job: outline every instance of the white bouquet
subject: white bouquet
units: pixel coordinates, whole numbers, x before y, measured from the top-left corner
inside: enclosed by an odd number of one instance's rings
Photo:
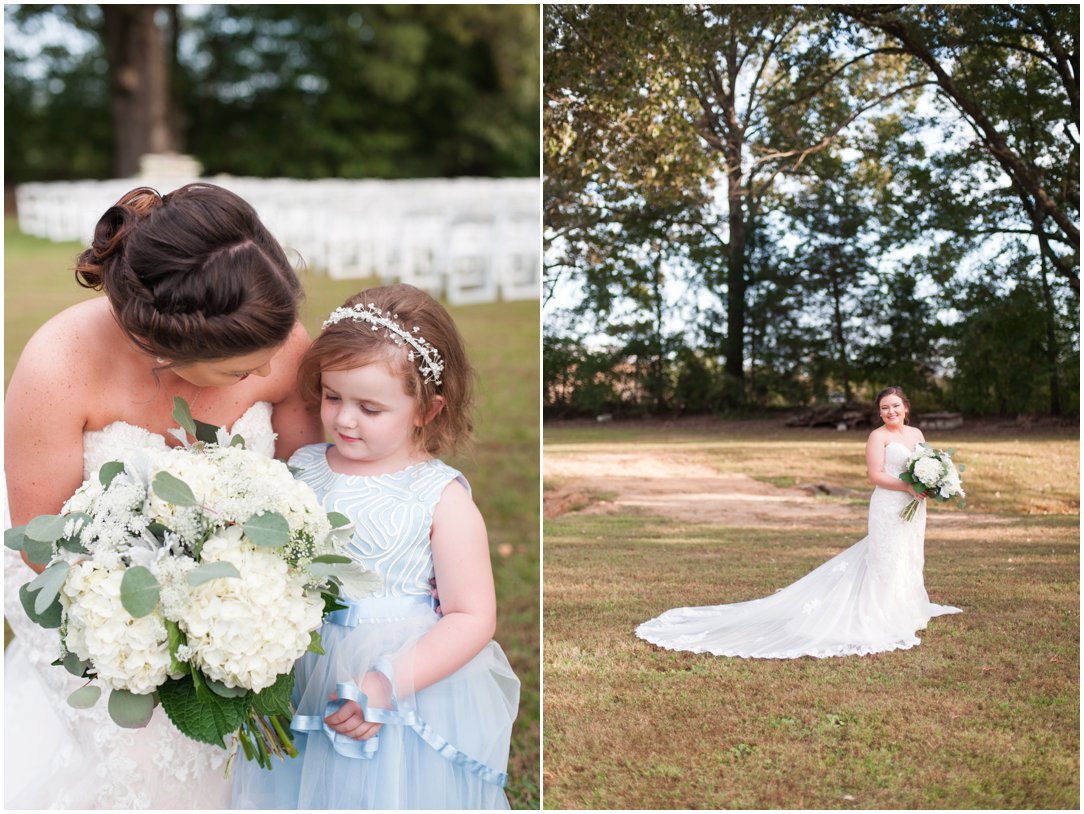
[[[30,619],[44,627],[59,629],[62,655],[55,663],[88,681],[68,698],[74,707],[96,704],[103,685],[109,689],[108,711],[116,724],[134,728],[146,726],[158,702],[179,731],[196,740],[225,747],[232,732],[248,757],[269,768],[269,755],[297,755],[288,735],[294,662],[309,649],[322,654],[318,628],[342,591],[359,597],[379,587],[381,579],[344,556],[339,539],[350,530],[345,516],[325,513],[314,493],[281,462],[245,449],[243,439],[191,418],[187,404],[177,398],[173,416],[183,428],[174,432],[184,445],[164,451],[141,450],[102,466],[97,476],[85,482],[56,516],[44,515],[6,533],[5,544],[47,568],[19,592]]]
[[[916,493],[944,502],[953,498],[957,499],[958,505],[963,506],[965,495],[960,474],[965,468],[961,464],[958,468],[951,458],[955,450],[936,450],[921,441],[906,463],[903,472],[899,475],[900,479],[910,484]],[[909,521],[913,518],[920,501],[916,497],[900,512],[900,517]]]

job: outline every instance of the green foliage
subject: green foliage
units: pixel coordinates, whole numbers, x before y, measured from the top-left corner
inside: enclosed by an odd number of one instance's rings
[[[268,177],[359,177],[533,176],[538,168],[539,8],[528,5],[218,5],[179,8],[179,43],[173,54],[173,99],[185,150],[199,158],[207,172]],[[9,46],[6,51],[5,116],[20,123],[5,142],[5,164],[10,181],[112,176],[113,129],[101,14],[97,6],[7,6],[6,23],[29,35],[50,23],[66,28],[83,48],[52,46],[33,62]]]
[[[149,723],[155,706],[155,699],[153,694],[136,694],[126,690],[114,689],[110,692],[108,703],[108,711],[111,718],[117,725],[126,728],[136,729],[144,727]]]

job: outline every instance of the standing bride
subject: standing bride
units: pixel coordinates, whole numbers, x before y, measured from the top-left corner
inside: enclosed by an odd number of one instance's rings
[[[901,387],[887,387],[877,396],[876,405],[884,425],[871,432],[866,447],[868,476],[875,488],[869,503],[868,536],[797,581],[765,598],[728,605],[676,608],[638,626],[636,636],[667,649],[753,658],[785,658],[860,655],[914,647],[921,641],[916,635],[932,617],[961,612],[958,608],[930,603],[923,580],[926,509],[924,499],[911,521],[901,519],[900,512],[917,493],[899,477],[917,444],[925,441],[921,430],[908,425],[910,405]]]
[[[229,191],[209,184],[191,184],[164,196],[144,187],[128,193],[98,221],[92,247],[80,256],[75,273],[80,284],[107,294],[68,308],[45,323],[28,342],[13,373],[5,403],[5,469],[12,522],[19,526],[38,514],[55,514],[85,478],[94,475],[102,464],[139,448],[163,448],[169,443],[174,397],[186,399],[195,418],[241,433],[249,448],[284,457],[322,436],[317,423],[306,411],[295,388],[298,361],[310,342],[297,317],[301,286],[283,251],[248,204]],[[224,776],[226,751],[187,739],[157,710],[146,729],[121,729],[109,719],[104,701],[87,711],[70,708],[65,698],[83,682],[51,664],[60,651],[57,633],[31,624],[20,604],[17,589],[35,575],[12,550],[5,549],[5,615],[16,635],[5,656],[5,803],[7,808],[226,808],[230,787]]]

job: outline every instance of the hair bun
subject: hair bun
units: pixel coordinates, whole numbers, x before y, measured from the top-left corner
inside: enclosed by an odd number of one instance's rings
[[[147,187],[140,187],[129,192],[103,214],[96,225],[90,248],[79,256],[75,269],[76,281],[86,288],[99,289],[103,286],[107,264],[110,259],[122,253],[125,241],[133,225],[162,204],[162,198],[157,191]]]

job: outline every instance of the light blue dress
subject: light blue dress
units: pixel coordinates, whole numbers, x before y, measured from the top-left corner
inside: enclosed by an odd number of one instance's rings
[[[504,789],[511,730],[518,707],[519,683],[499,646],[493,641],[456,673],[416,693],[401,692],[391,710],[369,709],[355,681],[371,670],[389,671],[439,619],[433,608],[428,580],[435,575],[429,537],[434,509],[445,488],[455,479],[468,486],[460,472],[435,459],[383,476],[349,476],[331,472],[326,460],[326,443],[300,448],[289,462],[301,470],[299,477],[313,488],[327,510],[343,513],[357,525],[348,547],[351,557],[382,575],[385,584],[377,594],[350,601],[347,610],[336,611],[320,631],[326,655],[307,654],[296,664],[293,727],[299,757],[276,762],[270,772],[240,758],[235,773],[232,807],[266,809],[508,809]],[[364,706],[366,719],[384,723],[375,738],[358,742],[333,731],[322,720],[342,703],[328,701],[333,691]]]

